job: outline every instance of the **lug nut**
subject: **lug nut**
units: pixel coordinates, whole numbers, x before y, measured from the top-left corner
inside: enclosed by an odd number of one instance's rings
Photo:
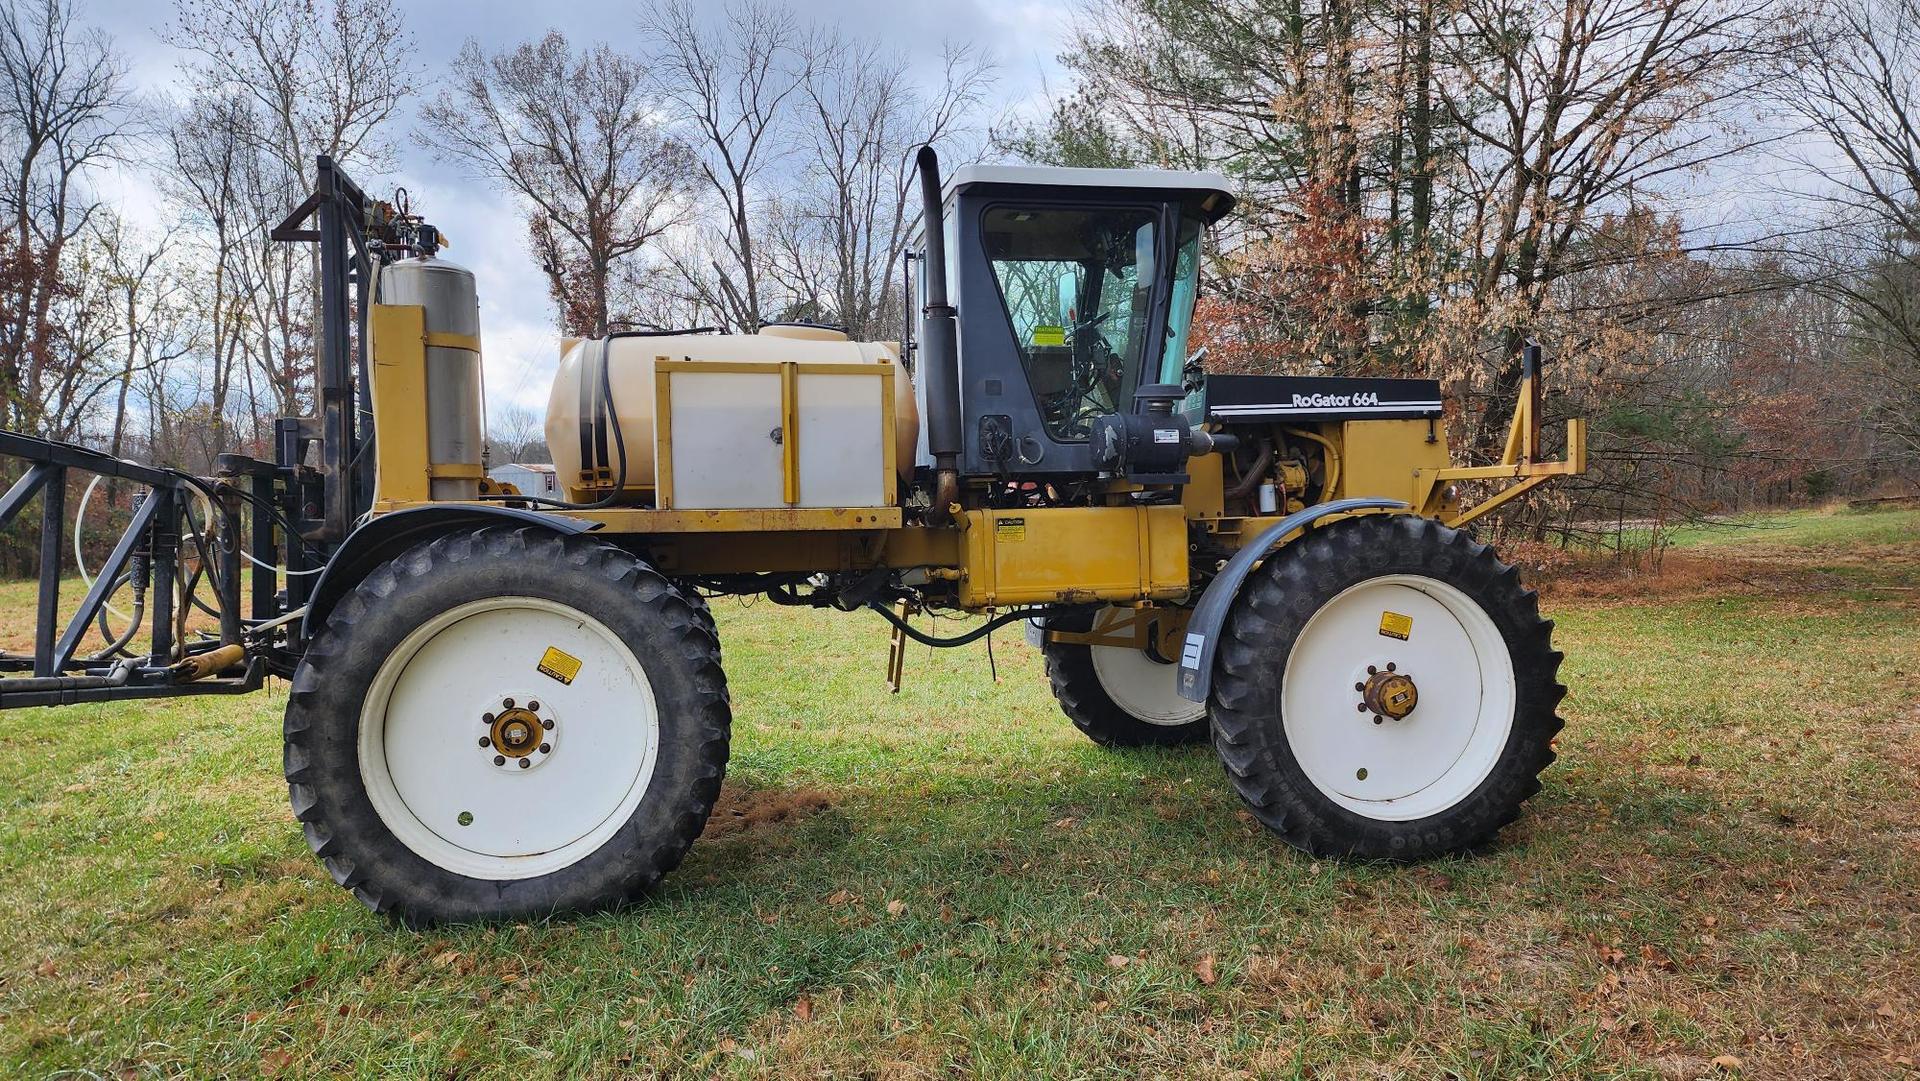
[[[1386,666],[1386,671],[1391,673],[1396,671],[1396,664],[1390,661]]]
[[[555,726],[555,722],[551,719],[544,719],[541,724],[545,730],[553,730]]]
[[[486,736],[480,736],[477,744],[482,747],[490,746],[491,740]]]
[[[1384,721],[1384,717],[1379,715],[1375,715],[1372,722],[1376,725],[1381,725]]]
[[[1365,682],[1356,682],[1354,686],[1355,691],[1364,692],[1365,688]]]
[[[539,748],[539,753],[546,754],[551,752],[551,746],[547,743],[542,743]]]
[[[1375,666],[1369,665],[1367,668],[1367,674],[1372,675],[1377,674],[1378,670]]]
[[[510,709],[514,707],[515,703],[514,699],[510,698],[505,698],[503,701],[503,707]]]
[[[1357,711],[1362,713],[1366,712],[1368,707],[1365,702],[1357,703]]]
[[[530,768],[531,764],[532,764],[530,759],[522,758],[519,762],[519,767],[522,769]]]
[[[497,766],[503,766],[506,760],[503,755],[496,755],[493,759],[494,764]]]
[[[490,713],[483,713],[483,723],[490,724],[495,720],[495,714],[488,712]]]
[[[540,707],[538,700],[533,700],[528,703],[527,708],[531,711],[538,711]]]

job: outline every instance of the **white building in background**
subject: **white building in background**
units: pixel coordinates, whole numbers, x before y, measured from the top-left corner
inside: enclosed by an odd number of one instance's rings
[[[533,463],[507,463],[487,469],[489,478],[498,483],[511,484],[522,494],[552,496],[558,495],[557,474],[553,464]]]

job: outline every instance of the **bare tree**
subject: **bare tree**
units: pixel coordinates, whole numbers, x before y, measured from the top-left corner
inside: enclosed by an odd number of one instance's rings
[[[700,173],[720,207],[718,226],[706,225],[698,242],[675,256],[675,268],[682,285],[701,306],[720,314],[727,326],[752,333],[764,318],[766,259],[755,231],[768,197],[760,182],[786,151],[782,129],[789,101],[799,93],[809,74],[807,54],[790,46],[800,35],[791,11],[760,0],[746,0],[726,6],[717,22],[689,0],[658,0],[643,9],[640,28],[652,51],[647,63],[656,87],[696,146]]]
[[[81,185],[86,171],[112,159],[126,141],[131,107],[124,66],[105,35],[77,27],[67,0],[24,0],[0,7],[0,212],[5,212],[5,233],[0,235],[0,424],[33,431],[48,425],[70,429],[76,418],[48,409],[78,362],[72,328],[52,318],[55,306],[73,293],[67,246],[85,231],[95,209]]]
[[[906,58],[836,34],[821,34],[810,44],[799,104],[798,166],[794,195],[781,199],[770,224],[779,251],[770,272],[787,294],[816,317],[842,324],[856,340],[897,333],[903,316],[896,275],[918,208],[912,149],[923,143],[939,143],[952,155],[973,133],[970,127],[993,74],[992,62],[970,46],[951,46],[944,52],[939,83],[925,90],[913,83]]]
[[[651,94],[643,63],[599,43],[576,54],[562,35],[552,31],[540,40],[491,56],[470,40],[455,60],[447,88],[424,109],[422,138],[448,160],[457,161],[526,203],[531,244],[545,271],[566,334],[601,334],[611,325],[640,319],[635,303],[647,273],[643,255],[656,239],[683,219],[695,168],[689,149],[662,129],[659,103]]]
[[[1840,301],[1850,313],[1849,347],[1864,384],[1859,401],[1871,426],[1909,466],[1920,461],[1920,0],[1834,0],[1816,11],[1798,51],[1774,85],[1781,103],[1805,122],[1818,150],[1802,162],[1825,183],[1810,194],[1821,229],[1798,253],[1806,277],[1817,290]]]
[[[1752,138],[1727,134],[1719,124],[1727,102],[1745,95],[1760,77],[1755,61],[1780,44],[1763,23],[1771,10],[1766,0],[1583,0],[1569,5],[1538,0],[1466,0],[1455,9],[1453,32],[1443,37],[1439,97],[1443,108],[1468,136],[1459,151],[1472,207],[1461,241],[1472,255],[1462,286],[1472,300],[1456,312],[1476,339],[1490,332],[1497,345],[1473,444],[1484,452],[1496,441],[1519,382],[1521,342],[1538,327],[1553,284],[1563,277],[1648,253],[1588,243],[1597,214],[1635,209],[1671,189],[1678,179],[1751,144]],[[1631,234],[1653,240],[1657,231]]]
[[[236,95],[207,92],[190,101],[166,134],[170,166],[161,187],[188,228],[182,244],[194,252],[203,270],[191,295],[206,331],[200,389],[217,430],[212,435],[217,446],[225,443],[229,402],[247,349],[249,290],[241,280],[250,250],[267,250],[248,189],[256,184],[259,163],[252,130],[254,118],[247,102]]]
[[[414,89],[413,41],[393,0],[177,0],[177,15],[167,40],[194,57],[190,71],[198,87],[238,96],[258,120],[248,134],[249,142],[297,180],[308,176],[319,153],[347,163],[384,164],[392,148],[386,131]]]
[[[543,416],[532,409],[516,403],[505,403],[494,410],[487,426],[490,462],[497,465],[509,462],[528,463],[546,463],[552,460],[545,441]]]
[[[127,445],[129,408],[138,376],[188,355],[200,346],[201,340],[172,259],[173,234],[148,240],[116,214],[101,216],[94,230],[100,250],[99,272],[115,317],[112,327],[118,340],[119,370],[111,381],[114,400],[108,452],[121,457]]]
[[[308,403],[312,360],[318,349],[313,270],[318,253],[269,242],[265,229],[305,196],[316,156],[325,154],[350,167],[385,165],[393,147],[386,133],[414,88],[413,42],[394,0],[176,0],[176,18],[165,38],[190,57],[186,70],[195,101],[182,113],[188,140],[223,145],[201,151],[214,154],[221,166],[215,187],[188,175],[198,209],[219,220],[230,264],[216,277],[212,308],[233,317],[228,325],[244,333],[218,342],[239,349],[251,367],[216,363],[214,416],[220,425],[231,380],[262,376],[273,412],[297,415]]]

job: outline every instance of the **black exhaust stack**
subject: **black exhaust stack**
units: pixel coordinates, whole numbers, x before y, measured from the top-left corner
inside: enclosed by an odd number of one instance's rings
[[[935,461],[936,485],[930,519],[937,525],[950,520],[949,507],[958,499],[958,470],[962,444],[962,417],[957,352],[957,310],[948,302],[941,184],[938,157],[931,145],[921,146],[916,158],[923,200],[923,225],[926,247],[923,270],[927,300],[922,312],[920,343],[920,366],[925,388],[927,447]]]

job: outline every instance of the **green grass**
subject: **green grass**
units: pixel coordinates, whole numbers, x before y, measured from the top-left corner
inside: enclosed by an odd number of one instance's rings
[[[1685,548],[1706,548],[1763,544],[1794,548],[1829,548],[1865,545],[1911,543],[1920,540],[1920,510],[1850,510],[1843,506],[1770,515],[1742,515],[1720,522],[1683,526],[1671,532],[1673,545]]]
[[[1089,745],[1057,714],[1032,651],[1011,634],[996,635],[997,686],[982,648],[912,652],[902,695],[884,692],[885,636],[875,617],[718,607],[737,719],[728,798],[763,822],[705,838],[649,901],[623,912],[537,924],[410,933],[372,916],[325,878],[298,836],[278,773],[281,694],[5,713],[0,742],[0,905],[13,919],[0,966],[0,1073],[9,1076],[634,1076],[1509,1077],[1902,1076],[1920,1044],[1920,717],[1907,684],[1920,661],[1920,517],[1911,514],[1798,516],[1727,542],[1746,559],[1798,544],[1803,562],[1874,545],[1883,568],[1872,589],[1824,576],[1819,586],[1549,603],[1571,690],[1560,757],[1528,811],[1488,854],[1413,868],[1318,863],[1284,848],[1242,816],[1208,751],[1110,752]],[[0,611],[31,604],[31,587],[5,585]]]
[[[1669,527],[1660,534],[1665,544],[1682,550],[1766,546],[1800,549],[1853,548],[1873,545],[1911,543],[1920,538],[1920,510],[1854,510],[1841,503],[1830,507],[1768,514],[1744,514]],[[1612,542],[1628,550],[1645,550],[1652,538],[1652,531],[1644,526],[1628,526]]]

